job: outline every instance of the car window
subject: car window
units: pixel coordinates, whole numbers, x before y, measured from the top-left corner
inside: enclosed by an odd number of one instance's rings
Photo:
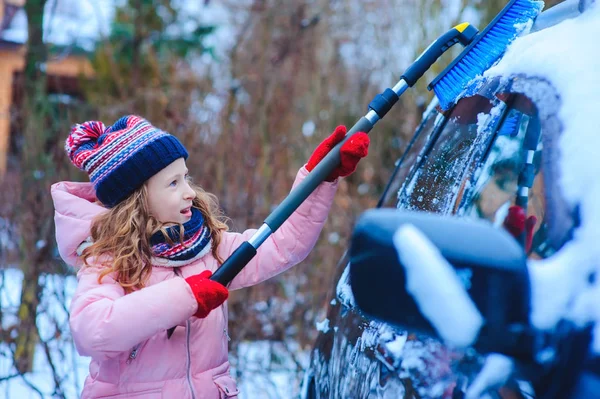
[[[422,157],[415,172],[402,187],[399,193],[398,207],[403,209],[426,211],[440,213],[449,213],[454,211],[454,206],[461,189],[461,183],[465,177],[470,175],[486,151],[496,123],[499,118],[491,118],[490,115],[500,115],[504,112],[505,104],[494,97],[488,98],[480,95],[476,95],[461,100],[452,110],[448,116],[446,123],[434,144]]]
[[[525,209],[529,218],[533,216],[531,231],[533,242],[530,252],[534,257],[547,255],[548,248],[544,246],[545,203],[544,190],[544,177],[541,160],[542,153],[541,126],[538,113],[532,102],[527,97],[519,94],[510,96],[504,100],[508,103],[507,111],[498,126],[487,157],[479,169],[474,173],[472,181],[466,185],[458,214],[488,220],[497,226],[503,226],[511,206],[518,205]]]
[[[434,100],[435,101],[425,114],[425,118],[416,131],[414,136],[402,157],[400,159],[384,195],[381,206],[386,207],[395,207],[397,203],[400,189],[421,159],[427,145],[431,140],[434,134],[445,121],[444,115],[436,110],[435,106],[438,102]]]

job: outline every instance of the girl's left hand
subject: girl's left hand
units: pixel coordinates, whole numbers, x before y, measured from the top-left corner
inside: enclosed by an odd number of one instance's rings
[[[340,149],[341,161],[339,166],[327,177],[326,181],[331,182],[340,177],[348,176],[356,170],[357,165],[361,158],[365,157],[368,153],[368,149],[370,141],[369,136],[363,132],[356,132]],[[334,132],[317,147],[311,156],[306,166],[308,172],[312,171],[321,160],[340,142],[344,139],[347,131],[345,126],[341,125],[336,128]]]
[[[198,309],[194,316],[200,318],[206,318],[210,312],[223,304],[228,297],[228,289],[216,281],[209,280],[213,273],[207,269],[199,274],[191,276],[185,279],[191,289],[198,304]]]

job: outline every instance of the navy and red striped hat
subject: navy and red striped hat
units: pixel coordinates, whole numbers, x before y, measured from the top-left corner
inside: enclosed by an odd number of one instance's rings
[[[90,180],[94,185],[98,199],[106,206],[110,208],[118,204],[143,185],[145,181],[179,158],[187,159],[188,153],[183,145],[176,137],[153,126],[146,120],[138,116],[130,115],[121,118],[108,128],[100,121],[90,121],[79,124],[73,126],[65,144],[66,151],[73,164],[89,174]]]

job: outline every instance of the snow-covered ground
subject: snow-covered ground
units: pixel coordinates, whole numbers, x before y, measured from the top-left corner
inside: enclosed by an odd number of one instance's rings
[[[76,285],[76,278],[49,275],[41,277],[45,288],[42,294],[37,322],[42,341],[47,343],[49,353],[57,375],[65,391],[63,393],[66,398],[77,398],[86,375],[89,360],[78,355],[70,339],[67,310]],[[5,380],[0,379],[0,397],[25,399],[30,398],[39,398],[40,394],[35,389],[39,390],[47,397],[51,397],[55,387],[52,371],[44,345],[40,344],[36,347],[34,371],[22,377],[16,377]],[[2,328],[6,329],[15,324],[20,298],[23,275],[21,271],[16,269],[4,269],[0,275],[0,303],[2,314]],[[0,342],[0,378],[4,378],[18,374],[13,366],[12,354],[8,345]]]
[[[5,343],[0,342],[0,398],[13,399],[32,399],[62,397],[69,399],[78,398],[88,372],[89,358],[80,356],[74,348],[68,328],[68,308],[77,283],[74,276],[67,277],[51,275],[42,277],[44,289],[39,310],[38,325],[42,341],[47,343],[48,352],[41,343],[36,347],[34,370],[22,377],[6,378],[18,374],[13,366],[11,348]],[[247,341],[239,344],[237,357],[231,357],[232,368],[231,373],[237,381],[240,391],[239,399],[262,398],[269,399],[298,397],[302,373],[308,363],[309,353],[301,348],[294,342]],[[2,330],[15,324],[20,296],[23,275],[21,271],[16,269],[5,269],[0,272],[0,299]],[[54,374],[60,381],[64,392],[55,392]],[[55,371],[51,368],[47,353],[51,356]]]
[[[236,358],[230,357],[232,364],[231,374],[235,377],[238,370],[242,372],[239,378],[236,377],[240,393],[240,399],[263,398],[267,399],[290,398],[295,398],[299,396],[302,374],[302,370],[306,369],[309,361],[310,352],[303,350],[294,342],[281,342],[259,341],[250,342],[246,341],[239,344]]]

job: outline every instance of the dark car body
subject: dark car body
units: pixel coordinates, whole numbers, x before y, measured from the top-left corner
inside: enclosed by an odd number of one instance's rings
[[[441,112],[435,100],[430,104],[407,149],[399,162],[379,205],[383,207],[422,211],[440,214],[485,219],[501,229],[510,204],[514,204],[518,195],[525,193],[527,214],[536,217],[531,248],[527,253],[530,258],[546,258],[560,249],[570,238],[577,223],[577,210],[570,208],[562,196],[558,184],[558,144],[562,127],[557,115],[561,104],[561,95],[548,81],[538,77],[513,75],[478,80],[450,110]],[[481,367],[481,359],[476,353],[457,354],[447,349],[437,340],[387,325],[364,316],[356,307],[349,284],[348,258],[343,257],[336,268],[336,284],[327,313],[328,329],[321,331],[314,346],[303,389],[303,398],[403,398],[452,397],[454,386],[463,384],[460,373],[468,374]],[[527,397],[520,393],[531,389],[526,382],[514,382],[499,390],[500,397]]]

